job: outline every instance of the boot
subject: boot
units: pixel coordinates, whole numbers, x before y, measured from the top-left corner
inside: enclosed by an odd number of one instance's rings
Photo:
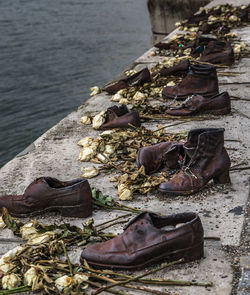
[[[224,128],[206,128],[202,129],[194,129],[189,132],[187,142],[183,145],[186,156],[186,163],[181,169],[172,179],[159,185],[159,191],[167,193],[186,195],[194,193],[200,190],[212,179],[213,179],[215,183],[225,184],[230,182],[229,172],[230,164],[230,160],[227,152],[224,146]]]
[[[136,157],[136,161],[138,168],[144,166],[146,174],[150,174],[155,172],[159,170],[163,165],[170,169],[180,169],[180,163],[183,159],[184,155],[182,145],[177,142],[164,142],[139,149]]]
[[[110,94],[114,94],[118,91],[122,89],[127,88],[131,86],[137,86],[142,85],[147,82],[150,82],[151,80],[151,76],[149,71],[148,68],[144,68],[144,69],[140,71],[125,79],[120,80],[117,82],[111,85],[104,88],[104,90],[108,92]]]
[[[183,102],[180,106],[172,107],[166,110],[166,114],[174,116],[187,116],[201,114],[224,115],[229,114],[231,110],[231,103],[230,98],[227,91],[222,93],[214,96],[215,97],[209,98],[203,98],[205,97],[199,95],[195,95],[188,97],[186,101]]]
[[[205,47],[205,48],[201,55],[200,61],[207,62],[214,64],[218,64],[231,65],[234,63],[234,53],[230,43],[229,42],[211,41]]]
[[[194,94],[198,94],[208,98],[218,94],[218,80],[216,71],[216,67],[205,65],[198,64],[190,66],[190,70],[186,77],[178,85],[172,86],[167,86],[163,88],[162,95],[165,98],[172,98],[178,100],[182,100]]]
[[[129,111],[126,105],[121,105],[120,107],[116,106],[113,106],[107,109],[105,123],[99,128],[103,130],[107,129],[120,128],[129,128],[133,127],[131,125],[135,127],[140,127],[141,124],[139,115],[137,111],[129,112]]]

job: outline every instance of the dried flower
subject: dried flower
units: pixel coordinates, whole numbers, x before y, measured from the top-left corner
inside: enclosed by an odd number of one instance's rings
[[[70,286],[73,280],[73,278],[66,275],[65,275],[61,277],[59,277],[59,278],[55,280],[55,284],[59,291],[64,291],[62,290]]]
[[[36,234],[37,234],[37,230],[34,226],[33,222],[30,222],[26,224],[21,227],[20,230],[21,235],[24,240],[28,240],[29,239]]]
[[[90,89],[91,91],[90,96],[93,96],[100,93],[101,91],[101,89],[97,86],[92,87]]]
[[[229,17],[229,21],[233,22],[237,22],[238,21],[238,17],[234,15],[232,15]]]
[[[128,189],[128,187],[124,184],[122,183],[118,185],[118,193],[119,199],[123,201],[126,200],[131,200],[133,195],[133,194],[132,190]]]
[[[166,86],[175,86],[176,85],[174,81],[169,81],[171,82],[168,82]]]
[[[138,101],[142,100],[146,98],[146,95],[143,93],[139,91],[137,91],[133,97],[134,100]]]
[[[34,267],[32,267],[28,269],[29,270],[25,272],[24,275],[24,283],[28,285],[28,286],[32,286],[33,284],[33,283],[38,276],[38,272],[36,268]]]
[[[89,161],[95,154],[95,150],[91,145],[90,147],[88,146],[86,147],[84,147],[81,151],[78,159],[81,161]]]
[[[73,277],[73,281],[79,284],[81,284],[83,282],[88,280],[88,276],[87,276],[83,274],[75,274]]]
[[[106,113],[105,111],[101,111],[100,113],[96,115],[93,119],[92,125],[94,129],[98,129],[102,126],[105,121],[105,113]]]
[[[0,220],[0,228],[2,228],[6,227],[6,225],[3,220],[1,215]]]
[[[14,267],[15,266],[11,263],[11,259],[14,258],[17,253],[23,249],[21,246],[18,246],[11,250],[10,250],[1,257],[0,262],[0,271],[2,271],[4,273],[8,272],[8,271]]]
[[[30,239],[27,242],[28,245],[37,245],[42,243],[46,243],[47,242],[55,236],[55,232],[51,231],[49,231],[43,234],[39,234],[35,235]]]
[[[93,141],[94,140],[90,137],[86,137],[84,138],[79,141],[78,142],[77,144],[84,147],[85,146],[89,146]]]
[[[84,117],[81,117],[80,121],[82,124],[89,125],[91,124],[91,117],[87,116],[82,116]]]
[[[105,148],[105,154],[112,155],[115,151],[115,146],[111,145],[106,145]]]
[[[82,176],[82,177],[87,178],[92,178],[98,175],[99,174],[99,170],[94,167],[85,167],[87,168],[83,168],[81,169],[83,173]]]
[[[9,290],[15,288],[19,286],[21,282],[21,280],[18,275],[11,273],[12,274],[8,274],[4,276],[3,275],[2,281],[2,285],[3,289],[7,289]]]
[[[130,102],[125,98],[121,98],[119,101],[120,104],[127,104]]]
[[[121,90],[119,91],[114,95],[111,97],[111,101],[118,102],[123,98],[122,93],[121,95]]]

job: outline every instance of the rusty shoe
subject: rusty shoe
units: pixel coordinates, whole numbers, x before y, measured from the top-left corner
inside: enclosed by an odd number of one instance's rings
[[[130,112],[125,104],[120,106],[113,106],[107,109],[106,114],[105,122],[104,123],[100,128],[100,129],[104,130],[106,129],[121,128],[131,128],[132,126],[136,127],[140,127],[141,124],[140,119],[138,112],[134,111]]]
[[[187,98],[181,105],[177,106],[169,107],[166,111],[165,113],[169,115],[176,116],[188,116],[201,114],[224,115],[229,114],[231,110],[231,103],[230,98],[228,94],[228,92],[223,92],[210,98],[204,98],[203,96],[197,95],[193,95]]]
[[[189,60],[185,60],[173,66],[168,68],[164,67],[161,68],[159,72],[160,76],[165,77],[172,75],[185,74],[187,74],[190,66]]]
[[[125,228],[123,233],[108,241],[87,246],[81,253],[80,262],[83,263],[85,259],[90,265],[112,268],[119,268],[128,269],[141,268],[163,260],[172,261],[183,258],[185,262],[197,260],[203,257],[203,228],[199,216],[195,213],[183,213],[162,217],[152,213],[141,213],[131,220]],[[173,226],[169,229],[163,228]]]
[[[186,162],[179,172],[174,177],[168,181],[160,184],[159,191],[166,193],[188,195],[196,192],[200,190],[212,179],[213,179],[215,183],[222,184],[229,183],[230,181],[229,173],[230,163],[230,159],[224,145],[224,128],[205,128],[203,129],[194,129],[189,132],[187,141],[183,146],[185,152]]]
[[[184,154],[183,150],[182,145],[177,142],[164,142],[147,147],[143,147],[137,151],[136,161],[138,168],[144,166],[146,174],[150,174],[155,172],[159,170],[163,165],[170,169],[180,169],[180,163],[182,162]]]
[[[103,89],[106,91],[110,94],[114,94],[118,91],[122,89],[127,88],[133,86],[138,86],[142,85],[147,82],[150,82],[151,80],[151,75],[148,69],[149,68],[144,68],[144,69],[132,75],[127,78],[120,80],[117,82],[107,86]]]
[[[214,64],[232,65],[234,62],[234,52],[232,47],[230,43],[228,42],[214,41],[210,41],[204,49],[204,50],[201,55],[200,61],[206,62]]]
[[[85,179],[77,179],[70,181],[61,181],[55,178],[47,177],[41,177],[32,182],[26,189],[23,195],[10,195],[0,196],[0,208],[6,207],[10,214],[16,217],[27,217],[37,215],[49,211],[59,211],[64,217],[87,217],[91,215],[92,211],[92,193],[88,181]]]
[[[216,71],[216,67],[206,65],[196,64],[190,66],[190,70],[186,77],[177,85],[173,86],[167,86],[163,88],[162,95],[165,98],[170,98],[178,100],[183,100],[190,96],[194,94],[198,94],[203,96],[206,98],[212,97],[218,93],[218,80]]]

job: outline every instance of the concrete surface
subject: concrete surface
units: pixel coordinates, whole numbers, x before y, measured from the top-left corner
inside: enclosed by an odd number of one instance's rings
[[[173,213],[188,211],[198,212],[204,227],[206,237],[219,237],[220,241],[209,239],[205,241],[205,258],[199,262],[180,265],[172,268],[168,271],[157,272],[158,277],[204,281],[210,281],[214,283],[213,287],[205,289],[201,287],[179,287],[157,288],[161,290],[167,290],[181,294],[211,294],[230,295],[232,287],[233,271],[231,267],[231,259],[221,246],[238,247],[240,244],[242,227],[244,222],[244,212],[248,196],[249,186],[249,170],[231,171],[232,186],[215,186],[209,185],[201,194],[185,197],[181,196],[171,197],[156,192],[145,195],[135,195],[133,201],[126,203],[132,206],[148,209],[167,215]],[[85,126],[80,123],[81,116],[94,113],[103,110],[112,105],[107,94],[102,93],[91,98],[87,102],[65,118],[39,138],[25,151],[1,168],[0,173],[0,194],[21,194],[28,185],[36,178],[42,176],[52,176],[62,180],[69,180],[79,177],[81,167],[93,166],[93,163],[81,163],[77,159],[81,149],[76,143],[82,138],[86,136],[96,137],[101,132],[93,130],[91,126]],[[188,131],[193,128],[202,127],[222,127],[226,128],[225,137],[225,145],[228,150],[233,166],[240,163],[245,162],[244,166],[248,166],[250,154],[249,121],[250,106],[248,100],[232,100],[232,113],[226,116],[209,119],[200,122],[196,121],[184,122],[180,125],[167,128],[169,132],[182,131]],[[232,96],[248,99],[250,83],[249,69],[250,59],[244,58],[225,71],[243,72],[237,76],[219,76],[220,92],[227,90]],[[117,192],[112,183],[108,181],[109,176],[102,175],[89,180],[90,184],[101,190],[104,194],[108,194],[117,200]],[[14,236],[8,229],[0,230],[0,255],[20,244],[20,240]],[[68,222],[81,226],[84,221],[83,219],[64,218],[53,213],[49,213],[38,218],[38,221],[45,223]],[[122,214],[116,211],[94,210],[93,215],[96,224]],[[153,66],[160,58],[152,57],[146,52],[143,56],[136,60],[134,66],[140,68],[147,64]],[[250,45],[249,27],[236,30],[245,42]],[[70,255],[72,262],[78,262],[81,249],[75,249]],[[146,122],[145,127],[155,129],[158,122]],[[108,229],[110,231],[118,232],[122,230],[122,226]],[[172,120],[161,120],[160,123],[164,125],[171,124]],[[239,5],[248,1],[231,1],[229,2]],[[209,6],[224,2],[215,0]],[[137,294],[135,291],[130,294]]]

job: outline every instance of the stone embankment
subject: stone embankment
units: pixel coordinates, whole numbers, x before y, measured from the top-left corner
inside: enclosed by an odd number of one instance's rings
[[[180,294],[218,294],[223,295],[236,294],[237,279],[242,272],[239,287],[238,294],[243,295],[250,294],[249,278],[250,274],[249,255],[246,250],[249,243],[249,211],[247,204],[249,193],[249,170],[232,170],[230,174],[232,185],[221,188],[217,186],[196,195],[172,197],[154,192],[147,195],[136,195],[129,205],[157,212],[166,215],[180,212],[193,211],[198,213],[202,221],[205,232],[205,258],[197,263],[187,263],[172,268],[167,272],[161,271],[156,274],[160,278],[170,278],[213,282],[213,287],[206,288],[194,286],[184,287],[154,287],[164,291],[176,292]],[[88,136],[97,137],[100,132],[92,129],[91,125],[85,126],[80,123],[80,119],[83,115],[97,113],[111,106],[110,96],[105,93],[100,93],[92,98],[40,137],[22,153],[4,166],[0,171],[0,193],[21,194],[28,185],[36,178],[42,176],[51,176],[63,180],[70,180],[80,176],[81,166],[86,165],[77,160],[80,150],[76,143],[82,138]],[[228,150],[233,166],[239,164],[249,165],[250,129],[249,118],[250,110],[249,98],[250,82],[250,58],[244,58],[225,71],[239,74],[230,76],[219,76],[220,92],[228,91],[232,99],[232,111],[230,115],[200,121],[175,121],[183,124],[167,127],[168,132],[188,131],[191,129],[201,127],[225,127],[225,145]],[[109,176],[102,175],[89,180],[90,184],[101,190],[104,194],[108,194],[117,200],[117,191],[109,180]],[[21,241],[8,230],[0,230],[0,255],[20,244]],[[151,67],[163,58],[150,55],[152,48],[142,56],[138,58],[130,68],[138,70],[146,66]],[[80,219],[64,218],[52,213],[36,218],[41,222],[50,224],[54,223],[67,222],[81,226],[84,220]],[[92,214],[96,224],[113,218],[122,213],[115,211],[95,210]],[[243,41],[250,46],[250,26],[234,30]],[[171,125],[174,121],[168,119],[144,123],[145,127],[155,129],[158,123],[165,125]],[[249,1],[228,1],[214,0],[207,7],[230,2],[234,5],[249,4]],[[78,262],[81,249],[77,249],[70,254],[72,262]],[[117,232],[121,231],[122,227],[109,228],[109,231]],[[136,275],[142,272],[136,270]]]

